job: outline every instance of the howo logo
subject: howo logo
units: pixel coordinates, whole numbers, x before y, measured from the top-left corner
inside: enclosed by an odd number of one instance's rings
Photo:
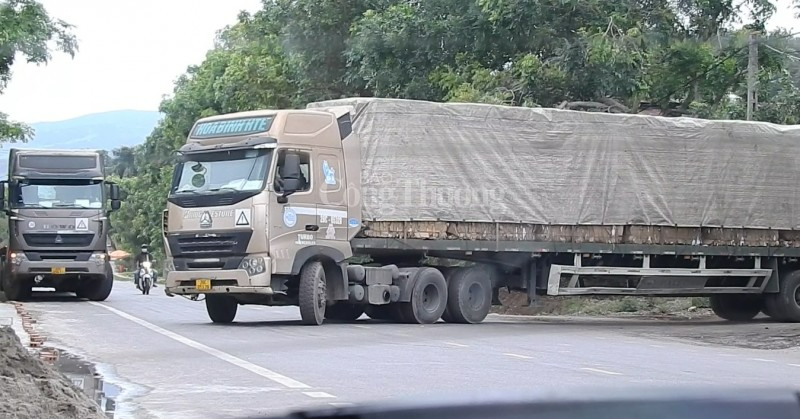
[[[74,230],[76,225],[72,224],[44,224],[42,227],[45,229],[49,229],[68,230]]]

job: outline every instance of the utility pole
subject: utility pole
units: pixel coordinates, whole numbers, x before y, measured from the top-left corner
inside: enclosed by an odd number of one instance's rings
[[[758,58],[758,47],[757,32],[751,32],[749,36],[749,55],[747,73],[747,108],[746,117],[747,121],[752,120],[754,110],[756,109],[757,103],[757,95],[756,90],[758,67],[759,69]]]

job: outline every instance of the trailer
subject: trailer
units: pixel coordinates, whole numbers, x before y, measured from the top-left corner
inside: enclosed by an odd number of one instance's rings
[[[495,291],[502,287],[527,291],[530,303],[541,295],[710,296],[713,311],[723,319],[745,321],[762,312],[780,321],[800,321],[799,207],[797,156],[800,149],[800,127],[744,121],[719,121],[458,103],[439,103],[395,99],[353,98],[311,103],[304,110],[264,110],[203,118],[196,123],[181,151],[164,216],[164,238],[168,256],[167,295],[204,296],[211,321],[232,322],[239,304],[299,305],[303,323],[320,325],[325,318],[350,321],[366,313],[369,317],[416,323],[447,322],[480,323],[488,314]]]

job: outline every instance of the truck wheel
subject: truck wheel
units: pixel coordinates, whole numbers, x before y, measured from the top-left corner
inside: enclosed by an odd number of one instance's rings
[[[473,324],[482,322],[486,317],[491,309],[492,297],[491,281],[486,270],[481,267],[473,267],[457,271],[450,279],[448,286],[448,293],[447,308],[451,319],[446,321],[454,323],[460,323]]]
[[[764,300],[762,295],[736,294],[732,294],[722,295],[719,294],[710,296],[710,306],[713,312],[720,318],[731,321],[746,321],[751,320],[760,313],[763,307]]]
[[[345,301],[339,301],[326,308],[325,318],[328,319],[338,321],[353,321],[358,319],[365,312],[363,306],[349,303]]]
[[[443,314],[446,307],[447,299],[447,285],[443,275],[439,270],[431,267],[424,267],[419,269],[411,294],[411,300],[407,303],[400,303],[398,309],[402,321],[409,323],[424,324],[430,324],[439,320]]]
[[[782,278],[780,282],[780,288],[779,293],[765,296],[771,312],[777,315],[775,319],[779,321],[790,322],[800,322],[800,271],[794,271]]]
[[[780,307],[780,302],[779,300],[780,294],[764,294],[764,307],[762,311],[765,315],[776,321],[781,322],[788,321],[787,315],[783,314],[782,307]]]
[[[206,294],[205,300],[207,312],[213,323],[231,323],[234,319],[237,313],[238,307],[238,303],[236,299],[229,295],[219,294]]]
[[[86,298],[92,301],[105,301],[109,296],[112,290],[114,281],[113,271],[109,263],[106,267],[106,272],[103,277],[96,279],[91,279],[80,285],[76,295],[80,298]]]
[[[30,299],[32,295],[32,284],[30,280],[23,278],[19,278],[9,272],[3,272],[2,280],[3,284],[3,291],[7,299],[11,301],[17,301],[21,302]]]
[[[321,262],[317,261],[312,261],[303,266],[300,274],[299,295],[299,305],[302,323],[308,325],[321,325],[324,321],[326,309],[326,281],[324,268]]]

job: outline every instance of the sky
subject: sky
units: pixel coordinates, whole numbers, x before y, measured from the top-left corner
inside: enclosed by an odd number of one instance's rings
[[[212,48],[216,31],[235,22],[239,10],[254,12],[260,8],[261,0],[40,0],[51,15],[74,25],[80,48],[74,59],[57,52],[47,66],[37,66],[18,61],[12,68],[12,80],[0,98],[0,110],[15,120],[28,123],[62,120],[91,113],[122,109],[157,110],[162,97],[171,93],[174,81],[191,65],[201,63],[207,51]],[[781,26],[800,32],[800,21],[796,20],[790,6],[791,0],[778,0],[779,10],[769,27]]]

